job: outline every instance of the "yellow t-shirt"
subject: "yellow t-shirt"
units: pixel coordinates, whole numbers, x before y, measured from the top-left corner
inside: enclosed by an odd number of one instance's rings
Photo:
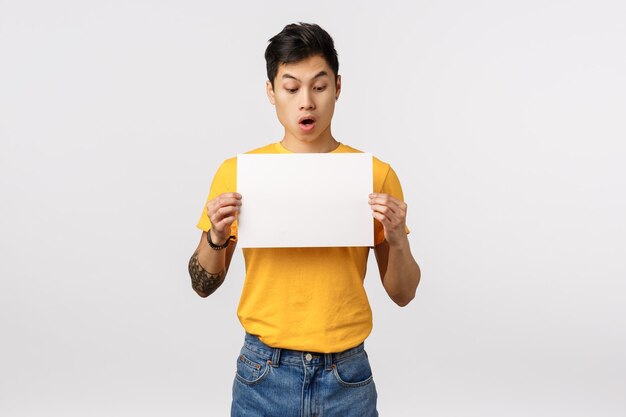
[[[243,248],[246,276],[237,314],[242,325],[247,332],[258,336],[265,344],[274,347],[324,353],[337,352],[356,346],[366,339],[372,328],[372,313],[363,284],[370,247],[314,247],[310,248]],[[390,165],[373,157],[373,191],[388,194],[403,201],[403,194],[399,180]],[[236,157],[223,161],[213,180],[207,201],[224,192],[236,192]],[[274,143],[247,153],[291,153],[279,143]],[[381,224],[373,219],[376,245],[384,241],[384,232]],[[197,226],[207,232],[211,226],[205,206]],[[332,153],[362,152],[341,143]],[[231,227],[231,234],[237,236],[237,221]]]

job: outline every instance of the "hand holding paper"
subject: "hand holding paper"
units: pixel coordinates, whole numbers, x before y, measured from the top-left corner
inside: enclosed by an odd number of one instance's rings
[[[406,203],[386,194],[371,193],[369,203],[373,211],[373,215],[383,226],[386,241],[392,246],[406,239],[406,219],[407,207]]]
[[[223,193],[207,202],[206,208],[207,214],[211,222],[212,227],[210,231],[215,242],[224,242],[231,236],[231,226],[236,219],[238,214],[242,196],[238,193]]]

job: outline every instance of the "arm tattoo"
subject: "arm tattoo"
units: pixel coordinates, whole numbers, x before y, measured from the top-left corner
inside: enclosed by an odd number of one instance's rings
[[[225,278],[225,270],[215,273],[208,272],[201,266],[198,260],[198,253],[196,250],[190,259],[188,267],[189,273],[191,277],[192,285],[194,290],[203,294],[210,295],[222,284]]]

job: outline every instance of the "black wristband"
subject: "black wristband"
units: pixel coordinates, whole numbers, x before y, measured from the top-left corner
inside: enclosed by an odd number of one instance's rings
[[[213,249],[218,251],[224,249],[229,246],[230,240],[235,239],[235,236],[229,236],[225,243],[221,245],[217,245],[212,242],[210,230],[207,233],[207,241],[210,247]]]

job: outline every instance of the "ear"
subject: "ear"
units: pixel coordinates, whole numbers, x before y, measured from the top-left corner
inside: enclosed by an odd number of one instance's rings
[[[341,75],[337,75],[336,88],[336,92],[335,96],[337,101],[339,97],[341,92]]]
[[[275,106],[275,102],[274,91],[271,84],[269,80],[267,80],[266,83],[266,93],[271,104]]]

